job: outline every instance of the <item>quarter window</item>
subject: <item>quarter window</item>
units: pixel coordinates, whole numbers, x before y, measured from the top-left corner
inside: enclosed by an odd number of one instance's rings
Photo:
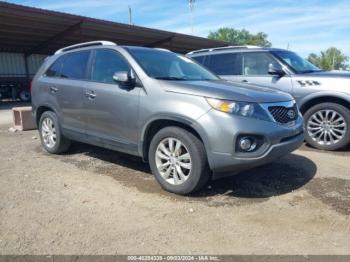
[[[236,53],[223,53],[225,54],[220,54],[210,55],[209,57],[208,68],[209,68],[218,75],[241,75],[242,73],[242,65],[241,58],[240,54]]]
[[[90,53],[90,51],[82,51],[78,52],[71,53],[64,55],[64,60],[61,72],[61,77],[71,79],[86,79],[86,71]]]
[[[113,78],[114,73],[122,71],[130,72],[131,69],[129,65],[119,54],[114,51],[106,50],[96,50],[94,65],[93,64],[91,80],[104,83],[116,84]]]
[[[45,75],[49,77],[59,77],[62,68],[63,62],[63,57],[60,57],[52,64],[46,72]]]
[[[268,72],[269,64],[273,64],[277,63],[273,58],[266,53],[260,52],[258,53],[242,53],[243,59],[243,75],[268,75]]]

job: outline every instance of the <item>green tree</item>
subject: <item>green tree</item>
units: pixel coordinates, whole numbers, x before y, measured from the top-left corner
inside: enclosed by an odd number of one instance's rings
[[[272,43],[267,40],[268,35],[262,32],[256,33],[258,34],[253,34],[248,31],[244,29],[240,30],[232,28],[223,27],[214,32],[210,32],[208,36],[209,39],[219,40],[228,42],[229,43],[236,45],[254,45],[264,47],[271,47]]]
[[[315,65],[321,69],[329,71],[330,70],[335,70],[344,69],[348,67],[347,62],[349,61],[349,57],[344,54],[338,49],[334,47],[331,47],[324,51],[321,51],[319,55],[314,53],[312,53],[308,56],[307,60]]]

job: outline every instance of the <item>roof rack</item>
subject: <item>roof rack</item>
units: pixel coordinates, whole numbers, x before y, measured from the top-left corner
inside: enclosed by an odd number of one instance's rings
[[[244,45],[240,46],[231,46],[219,47],[215,48],[203,49],[192,51],[186,54],[194,54],[203,52],[207,52],[219,50],[234,49],[257,48],[262,48],[258,46],[248,45]]]
[[[90,42],[86,42],[73,45],[65,47],[60,49],[55,52],[55,55],[60,54],[60,53],[72,50],[85,47],[95,46],[114,45],[114,46],[118,45],[113,42],[107,41],[92,41]]]

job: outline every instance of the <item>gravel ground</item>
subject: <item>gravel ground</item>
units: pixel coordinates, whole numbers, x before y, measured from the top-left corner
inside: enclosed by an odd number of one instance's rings
[[[212,182],[202,191],[189,197],[183,197],[164,192],[150,173],[148,165],[137,158],[96,147],[76,143],[66,155],[50,155],[41,148],[37,131],[9,132],[10,124],[3,120],[8,111],[0,110],[0,161],[0,254],[281,254],[350,254],[350,172],[349,151],[330,153],[313,150],[305,146],[291,154],[271,164],[241,173],[236,176]]]

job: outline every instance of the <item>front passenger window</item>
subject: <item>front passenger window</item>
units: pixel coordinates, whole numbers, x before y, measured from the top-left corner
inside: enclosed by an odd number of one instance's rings
[[[112,84],[117,83],[113,80],[113,76],[115,72],[123,71],[130,72],[131,69],[129,65],[119,54],[114,51],[108,50],[96,50],[95,60],[92,69],[92,73],[91,78],[93,81]]]

